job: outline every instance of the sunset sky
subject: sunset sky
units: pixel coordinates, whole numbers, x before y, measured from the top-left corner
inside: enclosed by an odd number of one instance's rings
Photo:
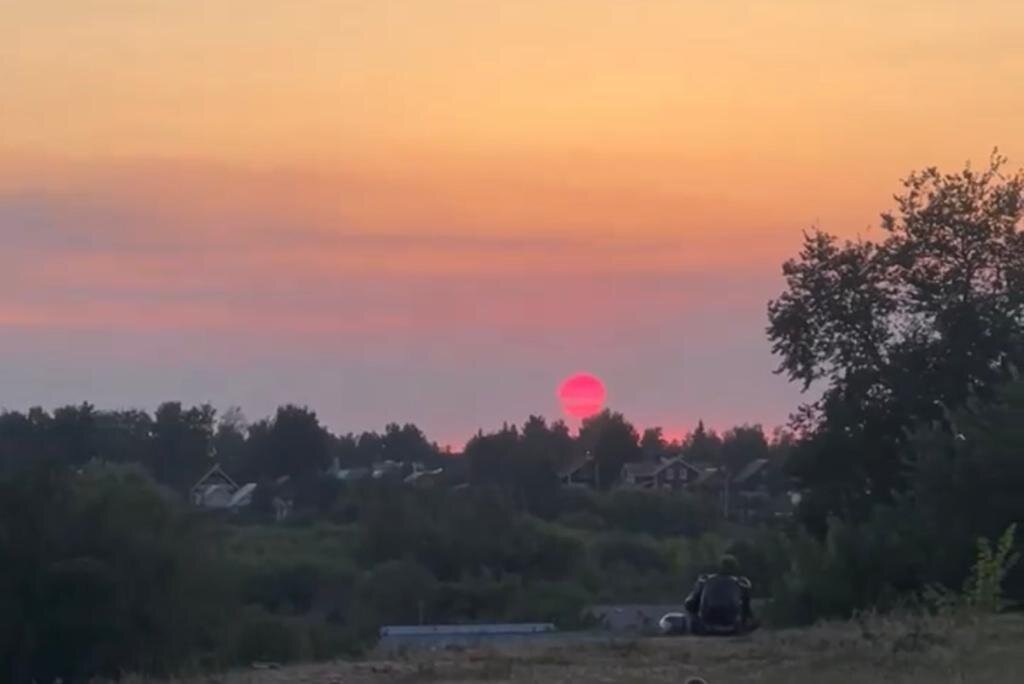
[[[558,417],[557,383],[576,370],[602,377],[610,404],[638,423],[682,434],[700,418],[720,428],[738,422],[783,423],[801,394],[776,375],[765,335],[765,303],[781,289],[780,263],[797,249],[802,230],[814,225],[848,236],[872,236],[902,177],[913,168],[983,163],[996,145],[1018,166],[1024,163],[1024,2],[913,0],[899,2],[592,0],[132,0],[0,0],[0,408],[17,409],[89,400],[101,407],[154,406],[165,399],[239,406],[254,420],[285,401],[310,405],[337,431],[379,428],[387,421],[414,421],[440,442],[458,444],[474,431],[538,413]]]

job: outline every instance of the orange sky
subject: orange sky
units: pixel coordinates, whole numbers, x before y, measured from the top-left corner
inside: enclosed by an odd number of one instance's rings
[[[415,420],[446,441],[531,411],[555,412],[554,386],[565,373],[588,369],[607,379],[611,402],[642,422],[682,429],[703,415],[719,425],[744,420],[781,423],[799,398],[774,375],[764,339],[764,302],[778,291],[778,267],[811,223],[847,235],[866,234],[908,170],[931,164],[954,168],[999,146],[1017,165],[1024,161],[1024,4],[1015,1],[789,2],[602,0],[213,1],[39,0],[0,4],[0,238],[0,284],[9,295],[0,303],[0,406],[93,399],[119,405],[178,398],[240,404],[257,416],[279,401],[310,402],[338,429],[362,429],[390,419]]]

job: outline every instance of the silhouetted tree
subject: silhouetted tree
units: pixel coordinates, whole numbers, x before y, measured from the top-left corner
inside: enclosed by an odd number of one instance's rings
[[[653,427],[645,429],[641,438],[640,445],[643,456],[645,460],[655,461],[667,455],[667,443],[663,435],[663,431],[661,427]]]
[[[383,455],[385,459],[408,463],[422,463],[428,465],[435,464],[440,457],[440,453],[436,445],[430,443],[420,429],[412,424],[400,425],[393,423],[386,426],[382,441]]]
[[[732,477],[755,460],[769,457],[769,444],[761,426],[756,425],[740,425],[729,430],[723,434],[720,450],[720,463]]]
[[[566,424],[560,420],[548,425],[544,418],[531,415],[521,428],[517,451],[515,468],[517,484],[516,499],[529,512],[544,517],[552,516],[557,510],[560,487],[557,476],[560,467],[571,458],[573,450],[573,440]]]
[[[383,437],[376,432],[366,431],[361,434],[358,438],[355,451],[353,465],[366,466],[385,460],[386,452]]]
[[[692,464],[706,466],[715,466],[719,464],[722,441],[714,430],[707,430],[702,420],[699,420],[696,428],[688,435],[683,444],[682,450],[683,458]]]
[[[639,436],[634,426],[627,421],[621,413],[606,410],[601,413],[584,420],[578,438],[577,448],[585,453],[589,453],[596,463],[600,489],[609,489],[619,480],[623,464],[641,460],[642,454],[639,444]]]
[[[351,434],[346,434],[333,437],[331,441],[331,459],[332,465],[335,461],[340,468],[350,468],[369,465],[369,462],[364,463],[360,461],[357,437]]]
[[[500,431],[485,434],[481,431],[467,442],[463,454],[468,463],[468,472],[469,482],[475,486],[493,487],[508,491],[515,488],[514,477],[519,444],[519,435],[516,426],[505,424]]]
[[[897,212],[882,215],[883,241],[843,242],[818,230],[807,235],[799,257],[785,263],[786,291],[769,305],[769,336],[781,361],[779,371],[806,387],[823,384],[823,398],[804,407],[793,423],[808,437],[793,458],[793,472],[808,491],[804,507],[820,530],[827,514],[864,515],[873,502],[888,501],[907,486],[907,436],[917,422],[941,418],[944,410],[960,407],[973,395],[985,400],[1024,358],[1024,238],[1020,227],[1024,209],[1024,174],[1003,175],[1005,160],[995,154],[987,169],[944,175],[934,168],[911,174],[904,182],[904,193],[896,198]]]
[[[97,434],[97,453],[100,460],[116,463],[150,464],[153,438],[153,419],[147,412],[136,410],[98,412],[95,419]]]
[[[203,642],[222,629],[221,616],[230,605],[229,592],[222,591],[209,572],[201,530],[163,498],[138,470],[72,472],[50,459],[38,458],[11,479],[0,479],[0,600],[0,667],[4,681],[21,684],[37,681],[89,681],[92,676],[117,676],[125,672],[167,673],[201,650]]]
[[[493,433],[479,433],[467,443],[463,455],[468,465],[468,476],[470,484],[501,490],[518,508],[543,516],[550,516],[557,512],[559,486],[557,475],[560,465],[570,459],[573,451],[573,440],[566,425],[559,421],[549,426],[541,416],[531,416],[524,424],[521,431],[514,426],[504,425],[500,431]]]
[[[65,406],[55,410],[50,427],[51,438],[57,457],[61,462],[75,466],[80,466],[97,457],[97,436],[96,413],[94,407],[87,402],[77,406]]]
[[[936,554],[929,562],[939,574],[933,580],[960,587],[964,571],[974,558],[977,537],[997,538],[1008,526],[1024,519],[1024,460],[1021,456],[1024,445],[1024,381],[1015,381],[1001,388],[994,400],[985,404],[978,403],[951,413],[952,432],[937,424],[914,434],[914,443],[919,456],[912,472],[912,496],[908,500],[915,510],[916,520],[934,541]],[[1013,589],[1017,598],[1024,598],[1024,568],[1014,574]]]
[[[311,476],[323,472],[330,465],[330,434],[320,423],[315,412],[305,407],[287,405],[278,408],[273,419],[260,421],[250,427],[251,451],[260,479],[274,479],[284,476]]]
[[[0,412],[0,471],[11,471],[21,469],[30,463],[30,456],[39,457],[53,452],[52,446],[48,444],[48,434],[51,418],[42,408],[34,407],[25,414],[17,412]]]
[[[198,477],[213,464],[212,444],[216,411],[210,406],[205,405],[184,409],[180,402],[167,402],[158,407],[153,425],[153,434],[151,470],[158,481],[181,493],[185,493]]]
[[[236,477],[249,478],[253,476],[252,468],[253,464],[249,461],[248,438],[248,426],[247,421],[240,408],[234,407],[224,412],[217,422],[216,429],[213,439],[213,455],[216,461],[225,468],[228,473]]]

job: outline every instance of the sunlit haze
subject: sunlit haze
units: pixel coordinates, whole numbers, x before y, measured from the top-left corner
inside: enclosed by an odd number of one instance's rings
[[[765,303],[781,289],[780,267],[811,225],[848,236],[871,235],[904,174],[921,166],[983,163],[996,145],[1017,165],[1024,163],[1024,4],[1019,1],[709,2],[654,0],[215,1],[40,0],[0,4],[0,289],[0,406],[12,409],[90,400],[101,407],[153,406],[168,399],[241,407],[253,419],[285,402],[308,404],[337,432],[377,428],[390,421],[415,422],[434,440],[457,445],[474,432],[534,414],[563,415],[554,387],[579,368],[589,369],[609,386],[610,404],[639,425],[661,425],[674,436],[697,424],[783,423],[801,396],[778,375],[765,336]]]

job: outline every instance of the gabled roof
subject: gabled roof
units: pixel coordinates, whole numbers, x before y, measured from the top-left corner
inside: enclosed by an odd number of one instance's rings
[[[722,477],[722,473],[720,469],[716,468],[706,468],[700,471],[700,474],[694,484],[698,486],[706,485]]]
[[[251,496],[257,487],[257,483],[248,483],[236,491],[229,502],[228,507],[235,507],[247,504],[246,498]]]
[[[215,464],[193,485],[192,490],[213,485],[228,485],[233,491],[238,489],[237,483],[225,473],[219,464]]]
[[[654,477],[662,468],[662,463],[650,461],[643,462],[627,463],[623,465],[623,476],[641,477]]]
[[[374,463],[372,467],[372,479],[378,479],[399,473],[403,468],[403,463],[386,459],[385,461]]]
[[[734,479],[733,482],[737,484],[741,484],[751,478],[768,465],[769,460],[764,458],[754,460],[750,463],[739,472]]]
[[[592,458],[585,454],[576,457],[571,460],[558,471],[559,477],[568,477],[574,474],[589,464],[593,462]]]
[[[646,462],[628,463],[623,466],[624,475],[628,475],[634,477],[653,477],[669,467],[680,464],[686,468],[694,472],[701,472],[697,468],[687,462],[680,457],[675,457],[656,462]]]
[[[343,469],[339,469],[335,471],[334,476],[338,479],[344,481],[351,481],[363,479],[370,477],[372,474],[372,470],[367,467],[355,467],[357,468]]]
[[[405,483],[415,483],[422,479],[427,479],[438,476],[444,473],[444,468],[438,468],[431,470],[418,470],[407,476],[404,480]]]

